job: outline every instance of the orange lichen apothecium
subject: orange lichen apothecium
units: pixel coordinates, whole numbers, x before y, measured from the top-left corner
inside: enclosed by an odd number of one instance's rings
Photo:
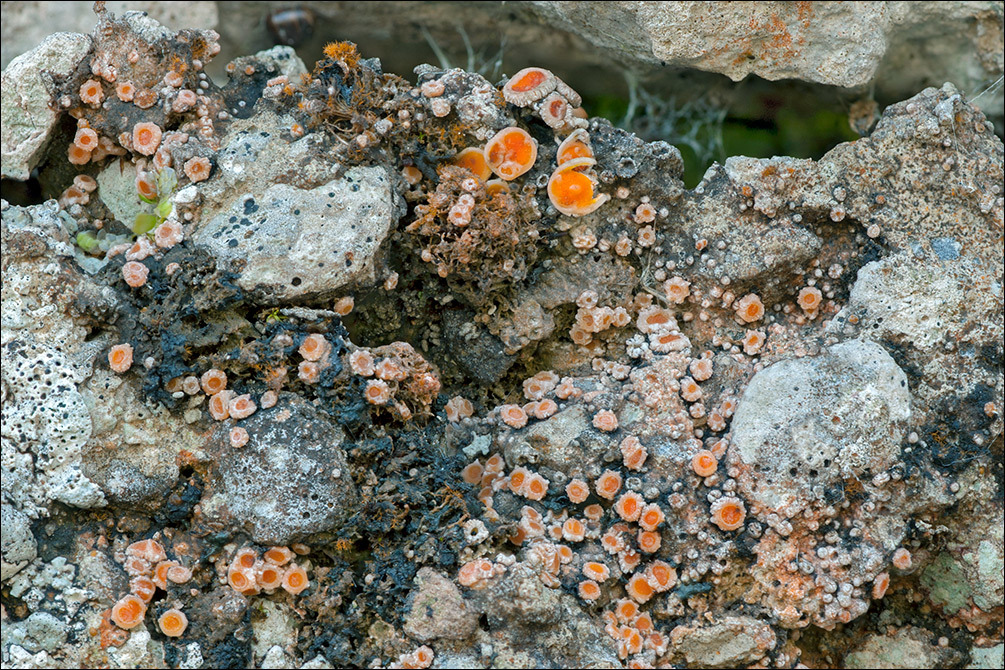
[[[548,183],[548,192],[551,202],[560,213],[570,216],[583,216],[596,210],[610,198],[605,193],[595,197],[596,180],[591,174],[579,170],[592,168],[597,162],[592,158],[582,157],[569,160],[561,164],[552,175]]]
[[[473,147],[468,147],[459,152],[451,161],[453,165],[467,169],[483,182],[487,182],[492,177],[492,171],[486,159],[485,153],[481,148]]]
[[[561,165],[572,160],[583,158],[595,158],[590,144],[588,132],[583,129],[577,129],[566,138],[559,146],[556,158],[557,164]]]
[[[111,619],[118,627],[128,630],[137,626],[142,622],[146,612],[146,605],[141,598],[133,594],[128,594],[122,598],[112,607],[111,615]]]
[[[524,174],[531,169],[536,160],[538,151],[537,142],[524,130],[518,127],[510,127],[502,130],[489,140],[484,149],[484,154],[489,168],[503,180],[510,181]]]

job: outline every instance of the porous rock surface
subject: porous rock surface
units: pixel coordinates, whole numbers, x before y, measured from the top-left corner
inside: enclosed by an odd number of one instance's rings
[[[696,189],[683,188],[681,153],[665,142],[647,143],[599,118],[581,119],[577,92],[545,72],[549,106],[527,103],[477,74],[422,66],[413,81],[388,73],[347,43],[332,43],[310,71],[285,49],[239,58],[221,85],[198,75],[219,49],[213,31],[171,31],[138,14],[118,18],[99,8],[98,25],[73,71],[26,103],[40,110],[58,96],[47,141],[4,155],[4,174],[22,178],[34,164],[46,203],[2,206],[3,663],[15,667],[635,667],[681,665],[688,667],[982,667],[1000,657],[1002,620],[1003,146],[981,112],[952,84],[924,90],[886,109],[871,135],[834,148],[819,160],[734,157],[709,169]],[[457,154],[515,126],[508,150],[524,172],[505,183],[455,163]],[[77,116],[105,143],[73,165],[66,122]],[[559,167],[559,143],[578,139],[579,172]],[[153,123],[164,133],[156,149],[134,141],[137,123]],[[92,106],[79,93],[87,81],[100,86],[108,105]],[[133,81],[139,100],[121,99],[115,82]],[[162,193],[138,197],[152,172]]]

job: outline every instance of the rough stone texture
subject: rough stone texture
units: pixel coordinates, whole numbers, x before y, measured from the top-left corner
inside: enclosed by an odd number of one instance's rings
[[[3,380],[6,397],[3,406],[3,455],[5,490],[19,508],[36,518],[52,499],[86,508],[107,504],[102,491],[81,472],[81,454],[92,433],[92,420],[78,387],[90,374],[102,341],[86,341],[86,329],[75,324],[68,314],[74,306],[76,288],[84,295],[87,281],[68,259],[73,255],[65,227],[70,219],[52,202],[25,209],[6,206],[3,212],[4,267],[3,274]]]
[[[38,167],[43,194],[63,201],[22,208],[3,205],[3,324],[4,626],[1,647],[4,666],[336,667],[417,665],[419,646],[427,642],[439,667],[808,666],[984,663],[1000,642],[1002,622],[1002,311],[1003,147],[982,114],[951,84],[888,107],[870,136],[834,148],[819,160],[733,157],[684,190],[681,153],[664,141],[648,143],[600,118],[586,120],[602,206],[582,217],[560,216],[546,187],[556,168],[558,133],[540,117],[550,108],[510,106],[482,74],[421,66],[416,85],[338,43],[305,76],[267,84],[278,73],[304,71],[288,48],[238,59],[221,86],[195,75],[216,50],[214,34],[171,30],[134,13],[118,21],[104,16],[93,37],[98,53],[154,87],[165,105],[79,106],[76,79],[62,85],[72,113],[113,139],[139,119],[162,121],[173,145],[155,161],[208,157],[212,173],[172,195],[185,240],[141,257],[147,281],[125,283],[122,252],[88,244],[88,235],[132,241],[106,211],[116,199],[107,165],[121,164],[123,199],[140,155],[100,159],[82,172],[104,175],[91,199],[64,190],[78,173],[60,151],[47,151]],[[496,191],[444,163],[461,147],[479,145],[506,124],[524,128],[538,144],[529,172]],[[193,574],[185,583],[163,582],[142,624],[128,633],[107,620],[108,611],[154,567],[135,559],[138,540],[152,540]],[[271,544],[288,544],[309,582],[304,589],[240,586],[238,576],[263,581]],[[220,397],[198,378],[211,369],[226,372],[228,393],[248,394],[259,406],[250,416],[212,420]],[[203,92],[196,109],[170,112],[169,67]],[[183,608],[191,624],[180,639],[165,639],[154,620],[169,605]],[[110,346],[124,341],[135,348],[132,368],[113,374],[106,362]],[[674,571],[672,587],[650,595],[637,577],[655,583],[659,560]],[[664,518],[632,521],[628,495],[658,507]],[[587,603],[587,562],[602,562],[610,572]],[[597,479],[606,470],[621,476],[616,495],[602,498]],[[572,477],[588,482],[592,494],[580,504],[566,487]],[[445,5],[417,5],[408,19],[416,22]],[[556,79],[557,106],[578,96]],[[653,10],[650,5],[603,6],[600,12]],[[634,637],[650,621],[663,638]],[[764,313],[736,311],[757,296]],[[459,8],[457,18],[500,8]],[[638,601],[643,619],[627,612],[628,598]]]
[[[25,181],[40,157],[61,115],[49,107],[54,89],[53,77],[64,77],[73,72],[91,48],[91,37],[82,34],[66,32],[49,36],[30,52],[23,54],[4,67],[2,78],[2,105],[4,112],[2,128],[2,176]],[[4,14],[6,23],[6,2]]]
[[[176,484],[179,472],[178,462],[181,452],[198,450],[204,443],[204,437],[187,425],[182,424],[162,406],[147,406],[135,386],[109,370],[97,369],[81,390],[92,421],[92,436],[85,453],[84,473],[104,491],[109,501],[135,507],[155,508],[160,506]],[[165,440],[164,435],[172,435],[172,440]]]
[[[214,186],[204,190],[203,222],[194,235],[195,242],[241,273],[239,284],[246,289],[261,289],[282,298],[322,294],[329,294],[350,284],[372,281],[376,270],[373,256],[401,212],[402,204],[385,170],[379,167],[355,167],[332,179],[337,168],[318,155],[313,135],[291,143],[279,135],[284,130],[279,119],[268,117],[233,126],[216,163],[223,174]]]
[[[222,447],[218,465],[221,488],[219,498],[205,502],[204,511],[210,516],[218,513],[232,516],[232,523],[245,527],[256,541],[265,544],[287,544],[313,533],[338,530],[341,523],[356,511],[357,491],[350,477],[344,454],[340,446],[344,438],[342,432],[296,396],[285,397],[275,408],[258,411],[240,423],[250,435],[249,443],[241,449],[233,449],[230,445],[226,426],[217,431],[215,438]]]
[[[968,62],[956,65],[960,73],[970,77],[974,68],[987,67],[986,77],[1001,73],[1001,64],[994,61],[994,51],[984,44],[986,31],[1001,30],[1001,3],[946,3],[924,6],[902,2],[871,3],[866,7],[854,7],[836,1],[800,5],[782,2],[764,2],[753,8],[722,3],[680,2],[610,3],[589,9],[574,2],[533,2],[534,9],[552,23],[577,34],[623,58],[652,65],[669,65],[718,72],[738,81],[752,73],[769,80],[795,78],[846,87],[862,86],[875,79],[885,57],[897,63],[907,61],[908,42],[932,40],[937,33],[944,37],[951,32],[967,39]],[[932,44],[922,58],[936,60],[948,47]],[[942,78],[954,79],[945,71]]]
[[[690,667],[737,667],[762,657],[765,651],[774,647],[776,643],[775,635],[771,628],[758,620],[742,616],[728,616],[719,621],[704,625],[676,627],[670,634],[673,652],[682,656]]]
[[[506,667],[539,667],[548,663],[563,667],[606,667],[617,662],[616,650],[598,623],[581,610],[572,596],[543,586],[528,563],[518,563],[486,590],[472,593],[473,600],[489,619],[490,632],[480,630],[475,645],[490,644],[497,664]]]
[[[44,612],[36,612],[23,621],[5,628],[3,634],[4,644],[17,644],[33,654],[41,651],[54,652],[66,641],[67,631],[65,623],[48,613]]]
[[[422,568],[416,575],[408,611],[403,624],[403,632],[421,642],[426,643],[439,639],[462,640],[469,637],[477,627],[477,613],[469,609],[457,586],[449,579],[429,568]]]
[[[16,573],[36,557],[37,551],[36,543],[30,527],[30,520],[23,512],[4,501],[2,508],[2,555],[2,573],[0,573],[0,580],[5,581]]]
[[[29,0],[24,2],[3,2],[3,45],[0,66],[4,68],[17,56],[30,50],[55,30],[89,33],[94,27],[97,19],[93,11],[93,2],[86,0],[71,0],[54,2],[45,0]],[[105,3],[108,9],[116,14],[121,14],[128,10],[147,12],[152,18],[174,29],[189,28],[213,29],[218,27],[218,9],[215,2],[195,2],[181,5],[177,3],[154,0],[141,0],[135,1],[111,0]]]
[[[834,346],[818,357],[781,361],[754,375],[740,401],[733,423],[733,450],[730,455],[732,465],[743,473],[737,478],[740,492],[755,505],[793,517],[814,500],[816,490],[822,491],[847,478],[885,470],[896,461],[906,425],[911,416],[910,399],[906,376],[885,350],[874,342],[854,340]]]
[[[959,661],[960,653],[952,649],[942,648],[932,643],[931,636],[926,630],[906,626],[892,635],[872,635],[856,650],[846,655],[844,662],[845,666],[852,669],[877,668],[887,669],[912,668],[933,668],[946,667],[950,664]]]
[[[971,662],[965,667],[969,670],[988,669],[994,669],[1002,666],[1005,653],[1005,645],[999,644],[989,648],[974,648],[971,652]]]
[[[982,610],[989,611],[1004,604],[1003,573],[1005,569],[1003,530],[1005,523],[1001,507],[993,504],[989,505],[988,526],[961,524],[954,535],[946,542],[946,550],[934,558],[921,575],[921,583],[928,591],[931,602],[953,614],[972,604]]]

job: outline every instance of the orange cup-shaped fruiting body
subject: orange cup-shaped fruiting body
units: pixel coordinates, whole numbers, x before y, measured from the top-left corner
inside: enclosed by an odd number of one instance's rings
[[[281,567],[263,560],[256,567],[256,580],[258,584],[264,591],[269,592],[281,587],[285,570]]]
[[[607,470],[595,481],[595,488],[597,495],[608,500],[612,500],[621,487],[622,481],[620,474],[611,470]]]
[[[654,553],[659,550],[661,543],[661,537],[659,533],[654,531],[647,531],[643,530],[638,533],[637,540],[640,550],[645,553]]]
[[[185,162],[183,169],[185,175],[192,183],[197,183],[208,179],[212,166],[208,158],[196,156]]]
[[[615,614],[619,622],[627,624],[632,622],[639,615],[639,608],[637,603],[632,600],[624,599],[619,599],[615,606]]]
[[[161,631],[165,636],[172,637],[180,637],[187,628],[188,622],[186,615],[180,610],[176,609],[169,609],[162,614],[158,619],[158,625]]]
[[[257,410],[257,404],[251,399],[250,394],[242,394],[231,399],[228,405],[228,412],[230,417],[236,419],[241,419],[246,418],[252,414]]]
[[[142,575],[135,577],[130,580],[130,592],[138,597],[145,603],[149,603],[155,593],[157,587],[153,580],[146,576]]]
[[[98,146],[99,139],[97,133],[93,130],[89,128],[79,128],[76,132],[73,143],[82,150],[90,152],[95,150]]]
[[[722,530],[727,531],[736,530],[742,526],[745,518],[746,512],[743,502],[738,498],[731,496],[725,496],[717,500],[711,505],[712,522]]]
[[[570,481],[566,487],[566,493],[571,503],[583,503],[589,496],[589,489],[586,482],[578,478]]]
[[[676,570],[670,565],[663,561],[658,560],[652,562],[647,568],[645,574],[651,586],[658,592],[662,593],[674,587],[677,582],[677,577]]]
[[[264,560],[274,565],[281,566],[286,564],[293,558],[294,554],[288,547],[282,546],[274,546],[267,550],[263,556]]]
[[[512,492],[523,496],[529,478],[531,474],[526,468],[518,466],[511,471],[509,478],[509,487]]]
[[[282,579],[282,588],[293,595],[297,595],[307,588],[310,584],[306,571],[300,565],[292,564],[287,569]]]
[[[657,503],[649,503],[642,508],[638,521],[639,525],[645,530],[650,531],[654,531],[665,521],[665,515]]]
[[[643,504],[643,498],[637,493],[633,491],[628,491],[621,496],[614,505],[614,509],[623,520],[631,522],[637,520],[640,516]]]
[[[128,285],[133,288],[138,288],[142,286],[146,283],[149,274],[149,270],[144,264],[137,261],[128,261],[121,268],[123,278]]]
[[[227,575],[228,584],[237,592],[250,594],[257,591],[257,577],[254,573],[253,568],[242,567],[235,562],[231,564],[228,570]]]
[[[150,201],[156,200],[158,195],[156,175],[150,172],[144,171],[138,171],[135,183],[136,192],[140,197]]]
[[[232,565],[242,568],[251,568],[255,566],[258,560],[257,553],[255,550],[249,547],[245,547],[236,552],[232,560]]]
[[[872,594],[873,599],[882,599],[888,590],[890,582],[890,577],[889,573],[885,572],[877,576],[873,581]]]
[[[820,290],[814,287],[805,287],[798,293],[797,301],[800,307],[806,312],[811,314],[815,312],[820,305],[822,298],[822,294]]]
[[[893,566],[899,570],[904,571],[910,570],[913,565],[913,558],[910,551],[902,547],[894,551],[891,561]]]
[[[517,429],[522,428],[527,424],[528,418],[526,413],[520,405],[511,404],[500,406],[499,413],[502,421],[507,425]]]
[[[718,466],[718,462],[713,453],[708,450],[701,450],[693,456],[691,465],[694,472],[700,477],[708,477],[715,473]]]
[[[510,194],[510,188],[506,181],[498,179],[489,179],[485,185],[485,191],[487,196],[491,198],[498,194]]]
[[[479,460],[476,460],[463,468],[461,472],[462,479],[467,483],[473,485],[480,484],[484,470]]]
[[[155,567],[153,574],[153,582],[162,589],[167,590],[167,575],[170,568],[181,565],[177,561],[169,560],[160,561]]]
[[[733,304],[741,321],[747,323],[751,323],[760,320],[764,314],[764,306],[761,300],[756,294],[751,293],[744,296]]]
[[[585,562],[582,568],[582,573],[585,577],[598,583],[602,583],[608,579],[611,575],[609,567],[603,563],[595,562]]]
[[[545,496],[550,482],[540,474],[535,473],[528,477],[524,490],[524,494],[528,499],[536,501],[542,500]]]
[[[146,612],[146,604],[136,595],[132,594],[128,594],[121,599],[113,606],[111,614],[111,619],[118,627],[128,630],[134,628],[142,622]]]
[[[324,357],[330,349],[330,345],[323,335],[319,334],[309,334],[304,340],[298,350],[300,354],[305,360],[312,361],[317,361]]]
[[[454,165],[468,170],[474,174],[483,183],[488,181],[492,175],[492,170],[489,166],[484,152],[482,148],[474,147],[468,147],[459,152],[450,162]]]
[[[626,467],[632,470],[640,470],[644,464],[648,454],[646,449],[641,443],[637,437],[633,435],[629,435],[623,439],[619,446],[623,457],[623,462]]]
[[[132,132],[132,139],[133,149],[138,153],[148,156],[152,156],[157,150],[160,144],[162,136],[162,129],[157,125],[150,122],[140,122],[135,125]]]
[[[615,414],[609,410],[601,410],[594,415],[592,422],[594,427],[605,432],[611,432],[617,429],[618,425],[618,420]]]
[[[524,130],[518,127],[509,127],[502,130],[487,142],[484,153],[488,166],[497,176],[506,181],[511,181],[524,174],[531,169],[536,160],[538,151],[537,142]]]
[[[92,152],[81,148],[75,144],[71,143],[68,148],[68,159],[71,164],[78,165],[83,165],[89,162],[91,158]]]
[[[162,545],[154,539],[147,539],[135,542],[129,545],[126,549],[127,556],[140,558],[151,563],[158,563],[166,559],[166,553]]]
[[[519,71],[504,85],[502,92],[506,101],[520,107],[524,107],[543,98],[555,89],[558,81],[554,74],[545,69],[536,67],[528,67]]]
[[[568,136],[559,146],[556,158],[557,164],[561,165],[569,161],[581,158],[594,158],[594,156],[590,142],[588,133],[583,129],[577,129]]]
[[[566,520],[562,526],[562,536],[566,541],[573,542],[582,542],[585,538],[586,526],[580,519],[572,518]]]
[[[648,601],[654,595],[655,591],[649,583],[643,574],[635,574],[630,578],[626,587],[626,591],[633,599],[642,604]]]
[[[230,428],[229,435],[229,439],[232,447],[238,449],[239,449],[247,445],[250,440],[250,435],[245,428],[238,426]]]
[[[578,586],[578,591],[579,595],[583,600],[590,601],[594,601],[600,598],[602,592],[600,586],[594,580],[583,580]]]
[[[104,97],[104,92],[99,81],[93,79],[89,79],[79,88],[79,94],[83,102],[88,105],[94,107],[98,106],[102,101]]]
[[[228,380],[226,373],[218,369],[211,369],[201,375],[200,383],[202,390],[208,395],[214,395],[226,389]]]
[[[124,373],[131,367],[133,360],[133,349],[131,345],[127,343],[123,343],[112,347],[109,352],[108,357],[109,365],[112,370],[118,373]]]
[[[554,172],[548,182],[548,192],[551,202],[560,213],[574,217],[586,215],[596,210],[610,198],[607,194],[595,195],[596,180],[591,174],[579,170],[590,168],[597,163],[593,158],[583,157],[565,161]]]

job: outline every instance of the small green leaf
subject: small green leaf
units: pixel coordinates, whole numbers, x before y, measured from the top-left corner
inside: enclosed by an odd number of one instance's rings
[[[134,233],[138,235],[147,233],[155,228],[158,222],[157,216],[147,213],[137,215],[132,229]]]
[[[76,235],[76,243],[85,253],[89,253],[98,246],[99,242],[94,235],[87,231],[82,231]]]
[[[158,199],[154,198],[148,198],[139,193],[137,193],[137,194],[141,201],[142,201],[148,204],[156,204]]]
[[[158,185],[158,192],[164,200],[169,198],[178,183],[175,171],[171,167],[166,167],[158,172],[157,187]]]
[[[162,221],[170,215],[173,209],[173,204],[171,200],[167,198],[165,198],[158,203],[156,208],[155,213],[159,220]]]

